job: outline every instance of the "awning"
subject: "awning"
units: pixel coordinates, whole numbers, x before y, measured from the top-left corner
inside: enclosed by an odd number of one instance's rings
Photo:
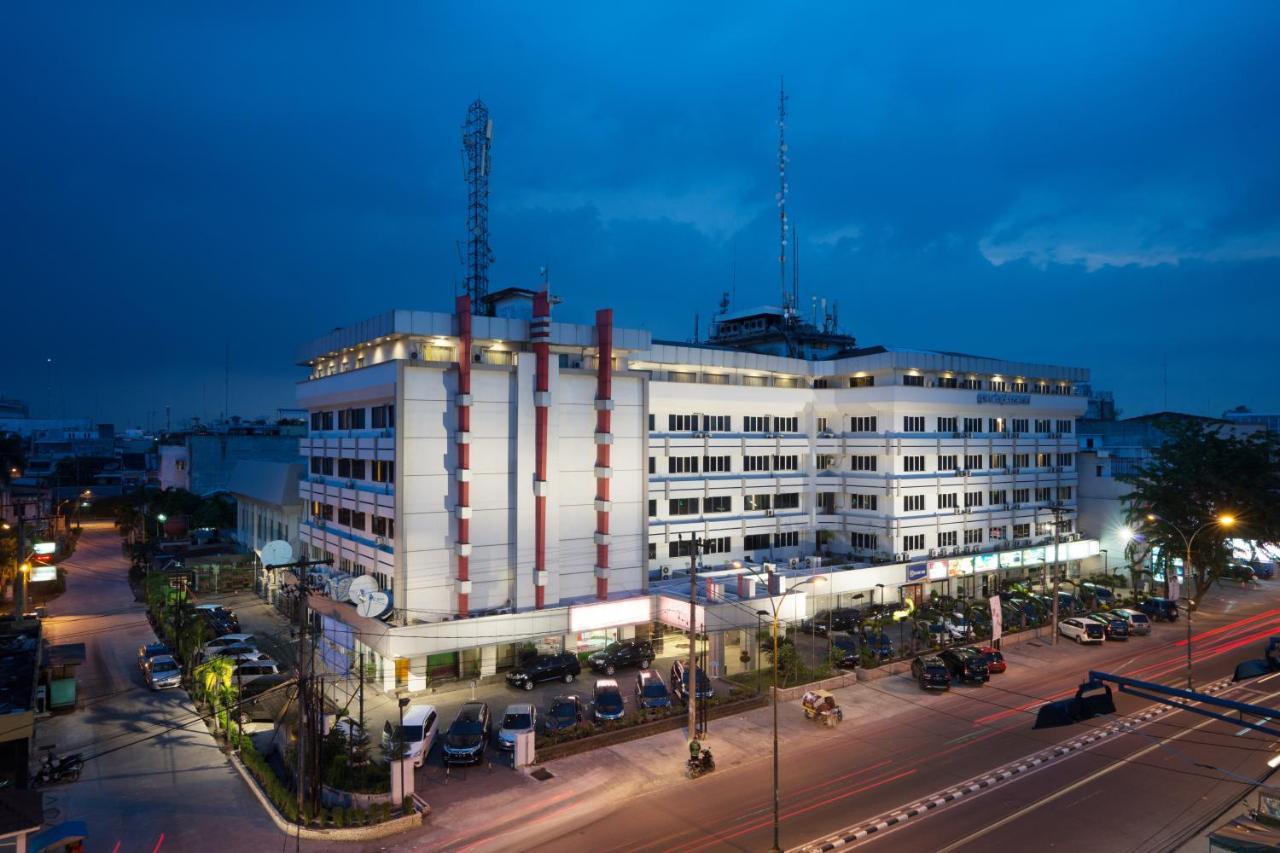
[[[31,837],[28,841],[28,850],[34,853],[60,853],[65,846],[77,841],[86,841],[88,837],[87,824],[83,821],[67,821],[51,827]]]

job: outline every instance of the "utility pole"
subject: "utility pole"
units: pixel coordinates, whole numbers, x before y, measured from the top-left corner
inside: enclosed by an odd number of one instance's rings
[[[690,649],[686,695],[688,699],[688,721],[689,739],[691,743],[698,740],[697,711],[697,691],[698,687],[697,674],[697,626],[696,622],[697,604],[697,583],[696,579],[698,554],[700,549],[701,541],[694,535],[690,533],[690,600],[689,623]]]
[[[297,593],[296,610],[299,634],[299,666],[297,724],[297,782],[298,816],[299,823],[305,822],[305,795],[307,727],[310,721],[310,655],[307,650],[307,594],[300,576],[295,589]]]

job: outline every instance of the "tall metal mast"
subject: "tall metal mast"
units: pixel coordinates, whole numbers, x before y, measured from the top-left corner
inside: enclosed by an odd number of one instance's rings
[[[468,203],[467,224],[468,238],[467,271],[465,287],[476,313],[491,313],[491,308],[483,300],[488,291],[488,269],[494,258],[490,247],[488,226],[490,153],[493,131],[493,124],[486,106],[478,99],[469,106],[462,130],[464,177],[468,185]]]
[[[788,221],[786,211],[786,199],[788,191],[786,176],[786,165],[788,161],[787,146],[785,139],[786,103],[787,99],[783,82],[780,78],[780,86],[778,102],[778,128],[779,132],[778,155],[779,189],[776,195],[779,212],[780,237],[779,258],[780,287],[782,296],[784,317],[790,317],[795,308],[787,287],[786,262],[788,235]]]

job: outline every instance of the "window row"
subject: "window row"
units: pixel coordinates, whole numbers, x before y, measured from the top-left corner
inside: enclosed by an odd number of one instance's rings
[[[322,456],[311,456],[309,462],[310,473],[325,476],[335,476],[346,479],[363,480],[368,479],[374,482],[385,483],[393,483],[395,463],[391,460],[369,460]]]
[[[673,516],[725,513],[732,512],[732,496],[713,496],[702,499],[694,497],[668,499],[668,515]],[[744,496],[743,511],[758,511],[776,509],[797,509],[800,505],[800,496],[798,492],[773,494],[757,494]],[[657,499],[649,499],[648,510],[649,517],[656,517],[658,504]]]
[[[364,512],[354,510],[312,500],[309,507],[311,518],[326,521],[335,521],[354,530],[367,531],[381,537],[394,538],[394,518],[376,515],[370,517]]]
[[[328,431],[336,429],[343,430],[365,429],[367,425],[377,429],[394,428],[394,404],[386,404],[367,408],[361,407],[333,410],[313,411],[310,415],[310,427],[312,431]]]
[[[1068,419],[1060,419],[1053,422],[1053,429],[1049,419],[1035,419],[1035,430],[1030,429],[1031,423],[1029,419],[1019,418],[1009,419],[998,417],[987,418],[984,425],[984,419],[980,417],[966,417],[962,419],[955,416],[940,416],[935,419],[935,433],[954,433],[962,431],[968,433],[1012,433],[1017,434],[1040,433],[1055,433],[1068,434],[1073,431],[1073,421]],[[922,416],[904,415],[902,419],[902,432],[926,432],[926,418]],[[874,427],[870,430],[851,429],[851,431],[874,431]],[[860,420],[851,417],[851,421]]]
[[[733,432],[731,415],[709,415],[692,413],[690,414],[668,414],[667,419],[667,430],[671,432]],[[799,418],[795,416],[744,416],[743,421],[743,432],[783,432],[794,433],[799,431]],[[648,417],[648,427],[651,432],[656,430],[657,416],[651,413]]]

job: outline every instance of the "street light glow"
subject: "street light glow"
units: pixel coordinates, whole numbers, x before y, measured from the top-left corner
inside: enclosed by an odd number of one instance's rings
[[[1126,543],[1132,541],[1134,534],[1133,530],[1127,526],[1123,526],[1117,533],[1117,534],[1121,541]]]
[[[1228,527],[1235,523],[1235,518],[1229,514],[1225,514],[1218,517],[1218,523],[1223,526]]]

